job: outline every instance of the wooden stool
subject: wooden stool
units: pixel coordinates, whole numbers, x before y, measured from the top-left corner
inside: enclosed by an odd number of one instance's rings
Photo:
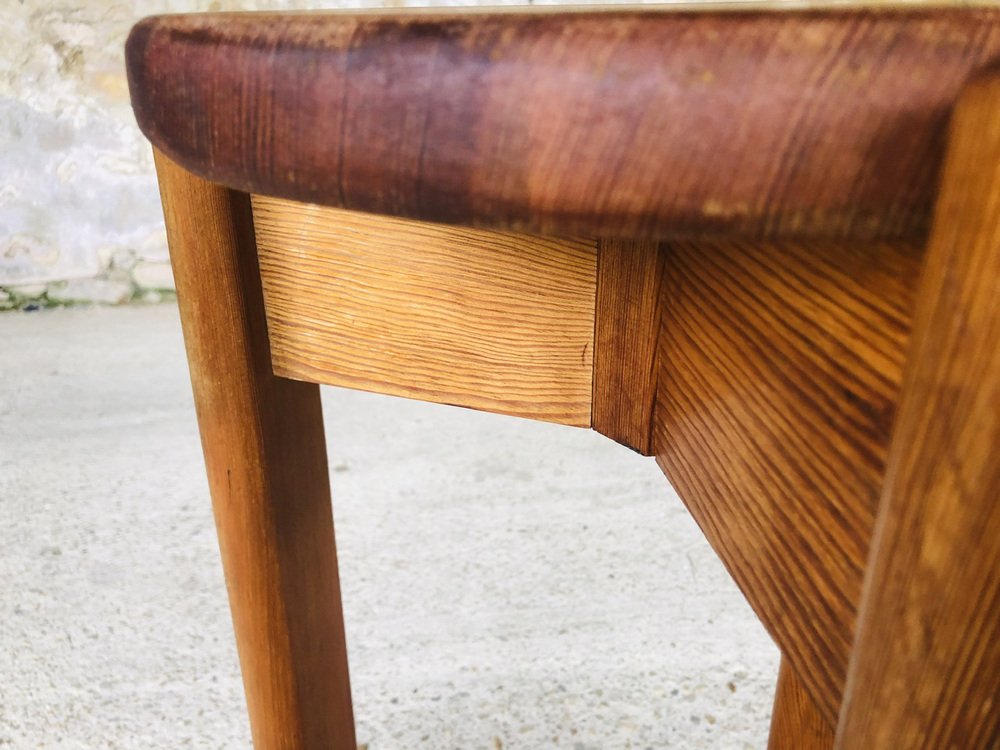
[[[135,116],[154,145],[184,331],[255,743],[258,748],[352,748],[355,744],[318,384],[336,384],[593,428],[657,460],[783,652],[770,747],[797,748],[970,750],[1000,747],[1000,77],[987,70],[1000,55],[1000,9],[970,8],[767,11],[429,12],[198,15],[151,18],[134,27],[126,53]]]

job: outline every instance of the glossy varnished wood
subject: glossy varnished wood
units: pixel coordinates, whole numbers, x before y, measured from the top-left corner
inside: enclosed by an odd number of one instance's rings
[[[202,180],[158,153],[156,163],[201,436],[249,711],[254,745],[257,750],[356,750],[320,403],[317,386],[276,377],[272,374],[248,196]]]
[[[917,306],[912,345],[890,455],[837,745],[838,749],[877,748],[991,750],[1000,747],[1000,383],[1000,76],[992,75],[970,86],[957,108]]]
[[[832,750],[834,742],[834,729],[816,707],[815,703],[798,678],[787,659],[782,659],[778,677],[767,750]]]
[[[551,234],[618,237],[670,237],[727,234],[844,237],[921,236],[929,222],[948,111],[970,72],[1000,56],[1000,10],[992,8],[875,9],[787,11],[492,13],[217,14],[166,16],[144,20],[134,28],[127,46],[128,75],[137,122],[156,146],[199,175],[250,192],[399,216]]]
[[[918,247],[897,244],[825,243],[771,245],[735,242],[668,245],[664,252],[657,394],[653,438],[657,460],[831,725],[839,709],[862,582],[902,370],[921,252]]]
[[[591,425],[596,254],[594,243],[442,226],[258,197],[254,199],[254,213],[274,369],[284,376],[580,426]]]
[[[602,240],[598,244],[598,273],[594,338],[595,349],[592,418],[595,430],[645,455],[650,455],[651,429],[657,377],[656,362],[657,336],[660,324],[661,255],[658,243],[651,241]]]

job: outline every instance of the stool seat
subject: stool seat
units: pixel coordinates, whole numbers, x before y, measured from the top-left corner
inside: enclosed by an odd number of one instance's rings
[[[702,9],[612,10],[574,12],[530,11],[179,15],[147,19],[134,28],[127,47],[130,86],[139,126],[159,149],[196,174],[246,192],[428,221],[548,234],[656,238],[715,235],[880,237],[919,236],[928,229],[949,108],[969,75],[1000,55],[1000,10],[993,8],[838,8],[805,11],[719,10]]]

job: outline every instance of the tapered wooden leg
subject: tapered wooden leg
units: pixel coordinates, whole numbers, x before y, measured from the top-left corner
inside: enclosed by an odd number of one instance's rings
[[[248,196],[202,180],[158,153],[156,159],[187,352],[255,747],[259,750],[355,750],[355,740],[318,386],[278,378],[272,374]]]
[[[833,747],[834,731],[803,687],[787,658],[782,657],[775,696],[768,746],[768,750],[829,750]]]
[[[917,305],[913,338],[889,458],[837,737],[839,750],[890,748],[894,750],[983,750],[1000,747],[1000,76],[971,83],[957,106]]]

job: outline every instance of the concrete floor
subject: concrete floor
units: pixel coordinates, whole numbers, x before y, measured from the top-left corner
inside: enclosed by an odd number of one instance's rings
[[[451,408],[330,389],[324,394],[358,736],[372,750],[475,749],[764,748],[777,663],[777,652],[653,463],[590,432]],[[0,747],[29,750],[99,748],[248,748],[250,741],[176,312],[165,306],[0,314]]]

